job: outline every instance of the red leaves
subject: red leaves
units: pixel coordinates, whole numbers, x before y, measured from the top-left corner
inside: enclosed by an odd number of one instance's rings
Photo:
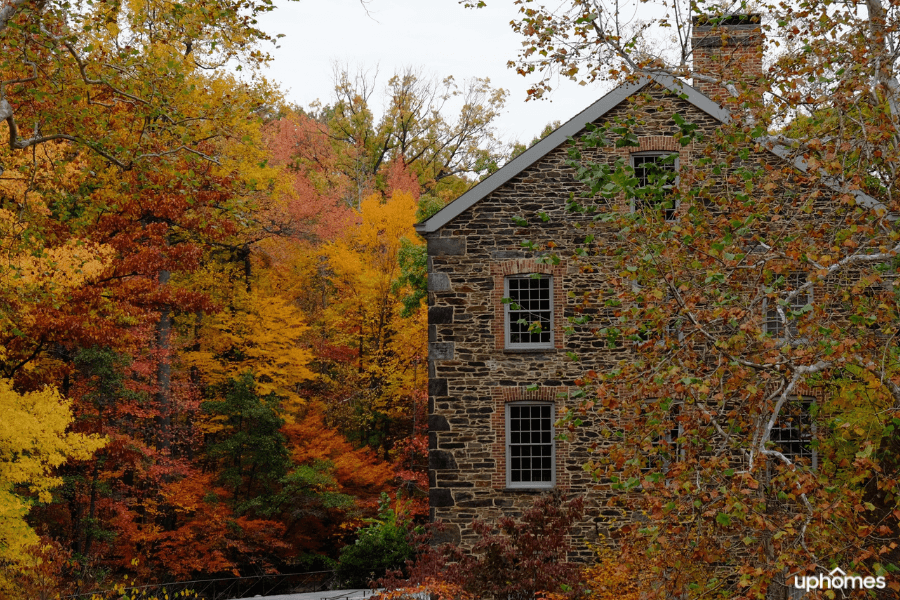
[[[578,565],[566,562],[567,551],[571,548],[570,529],[583,515],[584,503],[582,498],[567,500],[558,494],[537,498],[532,506],[517,520],[501,516],[495,524],[474,520],[471,527],[480,537],[470,553],[448,545],[438,549],[423,543],[416,561],[410,568],[410,578],[406,581],[399,581],[393,578],[383,583],[390,589],[438,582],[442,585],[460,588],[477,598],[488,597],[532,598],[539,592],[559,592],[563,584],[569,586],[572,593],[579,589]]]

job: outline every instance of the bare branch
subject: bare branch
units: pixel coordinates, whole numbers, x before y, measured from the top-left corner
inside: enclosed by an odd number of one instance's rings
[[[183,151],[196,155],[216,165],[220,165],[219,161],[214,157],[210,156],[199,151],[184,145],[183,145],[171,150],[157,153],[151,153],[143,154],[137,157],[134,162],[136,162],[148,158],[158,158],[164,156],[171,155]]]

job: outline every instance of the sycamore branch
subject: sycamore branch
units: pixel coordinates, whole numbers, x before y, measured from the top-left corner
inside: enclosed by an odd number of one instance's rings
[[[19,78],[0,82],[0,121],[7,122],[10,150],[20,150],[51,141],[63,140],[86,146],[122,170],[131,170],[137,162],[150,158],[158,158],[184,151],[195,155],[214,164],[220,164],[216,158],[183,144],[171,150],[155,153],[146,153],[126,162],[118,158],[98,144],[77,136],[61,133],[41,135],[39,123],[35,123],[34,134],[29,138],[21,138],[13,107],[6,98],[6,89],[9,84],[28,83],[37,79],[37,65],[31,61],[23,61],[32,67],[32,76],[25,78]],[[150,106],[150,102],[115,86],[104,80],[91,78],[87,73],[87,65],[70,41],[63,36],[54,35],[42,26],[41,31],[51,39],[63,45],[75,61],[83,82],[89,85],[105,87],[121,97],[145,106]],[[14,8],[22,4],[25,0],[19,0],[6,5],[0,12],[0,31],[2,31]],[[159,117],[172,123],[176,122],[169,115],[163,114]]]
[[[734,355],[724,350],[717,345],[718,338],[709,332],[701,325],[699,320],[695,314],[691,311],[686,309],[686,304],[675,286],[670,284],[670,289],[684,313],[695,327],[708,341],[712,343],[713,347],[730,361],[740,365],[759,370],[770,370],[779,368],[780,363],[771,363],[763,364],[747,360]]]
[[[776,424],[783,406],[788,400],[790,395],[803,377],[822,371],[834,365],[833,361],[820,361],[812,365],[803,365],[795,367],[792,378],[780,391],[776,393],[779,397],[770,417],[761,433],[755,441],[754,447],[751,447],[750,462],[750,469],[752,470],[755,454],[775,455],[780,453],[766,448],[772,430]],[[792,465],[791,461],[782,455],[780,457],[788,466]]]
[[[170,150],[157,153],[148,153],[138,156],[135,160],[135,162],[148,158],[157,158],[178,153],[179,152],[184,151],[200,157],[212,163],[220,166],[220,162],[216,158],[184,145],[180,146]]]
[[[9,21],[21,6],[25,4],[28,0],[5,0],[4,6],[0,7],[0,32],[3,32],[7,27]]]
[[[782,453],[773,449],[766,448],[767,443],[784,405],[800,380],[806,375],[819,372],[832,366],[832,361],[820,361],[812,365],[796,367],[790,381],[780,391],[779,398],[761,435],[754,434],[754,442],[750,454],[749,469],[752,471],[756,451],[761,455],[776,457],[789,468],[794,468],[794,463]],[[806,516],[798,537],[803,548],[815,558],[815,556],[806,545],[805,534],[814,514],[814,508],[803,491],[799,481],[794,481],[795,485],[806,510]]]

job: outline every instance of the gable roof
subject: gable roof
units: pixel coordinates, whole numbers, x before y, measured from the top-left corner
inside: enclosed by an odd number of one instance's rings
[[[700,92],[689,85],[671,76],[656,74],[643,76],[635,82],[620,85],[603,96],[593,104],[472,188],[429,218],[415,225],[416,232],[423,234],[435,232],[558,147],[583,130],[587,124],[595,122],[617,106],[652,83],[656,83],[674,93],[694,106],[724,124],[732,121],[729,112]],[[802,172],[808,172],[808,163],[800,156],[792,159],[793,151],[786,146],[768,137],[756,139],[766,148],[778,156],[789,161]],[[854,195],[859,205],[874,209],[885,209],[884,205],[859,190],[851,190],[832,177],[826,176],[824,180],[825,184],[836,191]]]

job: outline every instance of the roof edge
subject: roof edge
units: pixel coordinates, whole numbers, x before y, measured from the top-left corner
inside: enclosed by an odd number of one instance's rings
[[[673,77],[666,75],[646,75],[634,82],[622,84],[609,92],[546,137],[495,172],[429,218],[415,225],[415,230],[421,234],[433,233],[446,225],[455,218],[506,183],[585,128],[587,124],[596,121],[624,101],[654,82],[683,98],[697,108],[724,123],[730,122],[730,114],[720,106],[687,84]]]
[[[435,232],[463,212],[519,174],[583,129],[589,123],[598,119],[620,103],[650,84],[649,78],[643,78],[637,82],[624,84],[615,88],[534,145],[507,163],[495,172],[426,220],[415,225],[415,229],[421,234]]]
[[[823,169],[818,169],[821,180],[824,185],[836,192],[850,195],[854,197],[857,204],[866,208],[887,213],[889,208],[879,201],[858,189],[852,189],[835,177],[827,174]],[[767,136],[763,136],[755,139],[755,141],[777,156],[788,162],[803,173],[810,173],[810,166],[807,160],[801,155],[797,155],[793,149]],[[895,215],[888,215],[889,220],[895,220],[899,218]]]

